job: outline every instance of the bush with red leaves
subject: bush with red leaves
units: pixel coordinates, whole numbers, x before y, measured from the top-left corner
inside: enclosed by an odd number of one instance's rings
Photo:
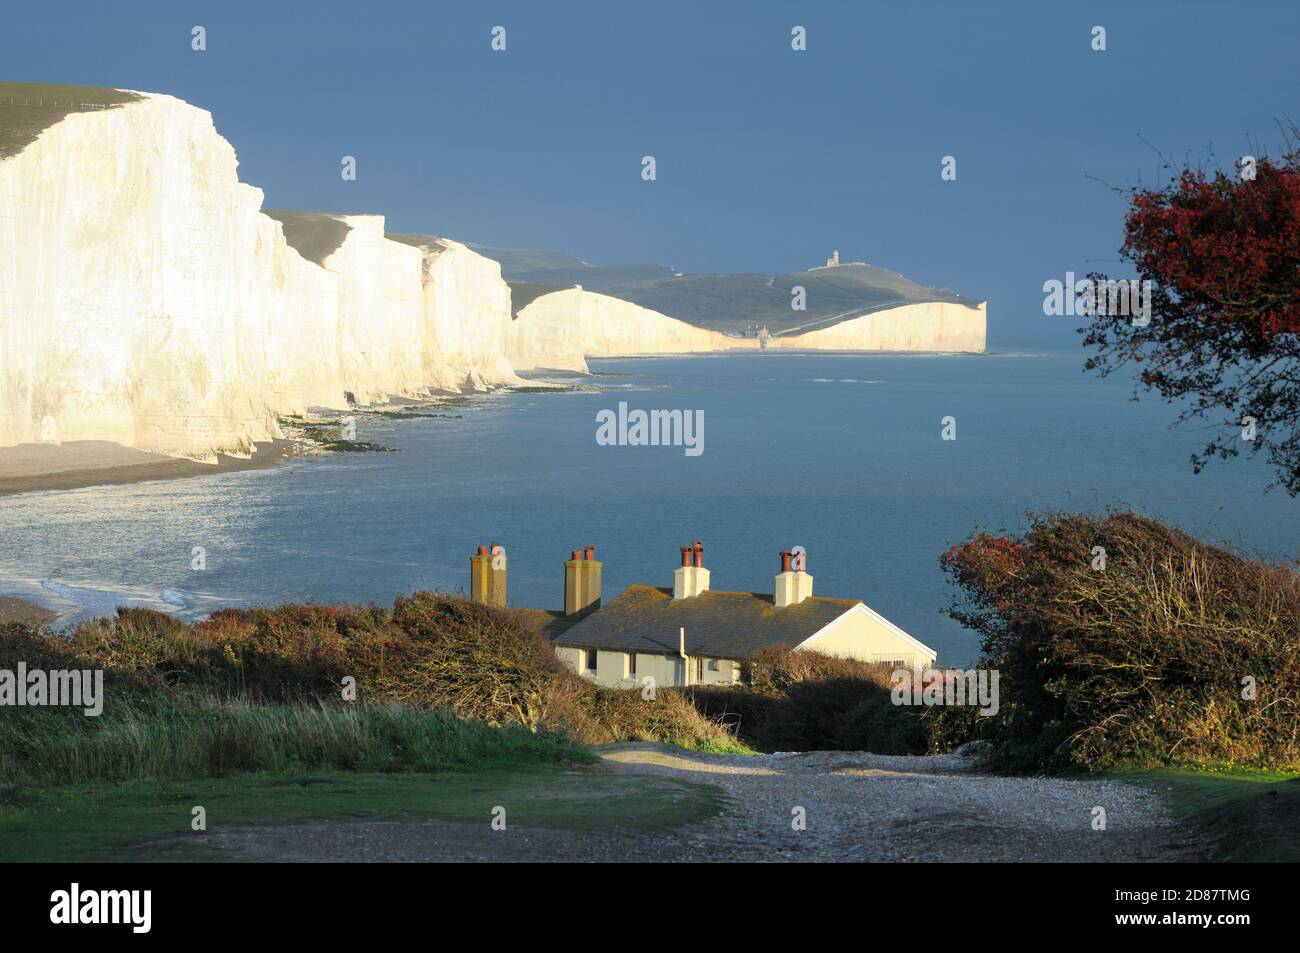
[[[1085,346],[1097,349],[1084,366],[1105,376],[1131,364],[1140,367],[1141,386],[1182,407],[1178,420],[1200,419],[1222,425],[1202,452],[1192,455],[1193,471],[1200,472],[1211,459],[1264,453],[1290,496],[1300,495],[1300,151],[1289,144],[1281,160],[1258,159],[1254,179],[1219,171],[1185,168],[1164,188],[1130,190],[1121,257],[1134,265],[1141,280],[1152,281],[1150,322],[1143,324],[1123,315],[1099,315],[1083,330]],[[1253,439],[1244,439],[1246,417],[1254,420]]]

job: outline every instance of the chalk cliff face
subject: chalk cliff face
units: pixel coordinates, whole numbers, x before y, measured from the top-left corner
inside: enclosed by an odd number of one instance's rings
[[[306,259],[286,245],[282,223],[264,215],[255,216],[256,246],[265,249],[260,271],[250,276],[247,285],[252,295],[265,295],[260,305],[267,317],[265,335],[267,403],[282,414],[302,414],[312,407],[342,407],[348,387],[343,370],[342,349],[343,277]]]
[[[574,288],[540,295],[519,310],[507,343],[507,354],[516,369],[547,368],[587,372],[586,358],[760,349],[758,339],[736,337],[704,329],[607,295]],[[890,351],[936,351],[981,352],[985,349],[985,303],[972,307],[961,304],[934,302],[891,308],[841,322],[820,330],[769,337],[767,347],[780,349]]]
[[[257,244],[260,192],[237,183],[234,150],[213,131],[208,115],[168,97],[150,97],[120,108],[69,115],[0,167],[0,443],[104,438],[141,448],[202,455],[214,447],[239,448],[276,434],[275,421],[265,396],[261,316],[247,306],[265,290],[244,281],[251,272],[270,267],[276,250]]]
[[[262,191],[238,182],[234,149],[216,133],[209,114],[171,97],[142,94],[140,99],[111,110],[70,113],[13,156],[0,160],[0,445],[101,438],[144,449],[210,460],[217,451],[245,454],[253,444],[279,435],[276,415],[389,397],[518,381],[503,352],[510,295],[496,264],[455,243],[425,248],[385,238],[383,216],[331,216],[347,228],[345,239],[317,263],[286,242],[285,224],[262,213]]]
[[[586,358],[714,351],[747,345],[745,340],[700,328],[620,299],[578,288],[570,288],[541,295],[520,309],[508,336],[506,354],[517,369],[544,368],[587,372]]]
[[[278,416],[408,396],[519,383],[515,368],[586,370],[586,358],[757,348],[758,341],[702,328],[603,293],[535,285],[514,304],[498,263],[457,242],[426,235],[386,235],[383,216],[263,211],[263,192],[238,181],[235,150],[215,131],[210,114],[167,95],[133,94],[111,97],[113,108],[67,112],[0,160],[0,445],[106,439],[137,448],[209,460],[218,452],[248,454],[254,443],[279,436]],[[848,349],[983,350],[985,310],[950,304],[919,304],[883,311],[799,335],[772,338],[772,346]]]
[[[384,238],[384,217],[375,215],[350,215],[337,217],[350,228],[341,246],[324,259],[323,267],[340,275],[341,302],[337,345],[345,390],[361,403],[381,402],[389,395],[414,396],[421,390],[419,346],[423,321],[422,257],[418,249]]]
[[[423,318],[419,367],[420,380],[441,390],[480,390],[492,385],[522,383],[506,354],[506,342],[511,323],[510,289],[502,279],[499,264],[472,251],[463,244],[435,236],[393,234],[388,238],[417,248],[422,258]]]
[[[982,302],[975,306],[944,302],[927,302],[886,309],[843,321],[825,328],[770,338],[768,347],[803,349],[915,351],[984,352],[986,340],[986,304]]]

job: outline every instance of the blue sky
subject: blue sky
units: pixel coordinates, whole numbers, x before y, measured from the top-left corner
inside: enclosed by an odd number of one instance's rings
[[[209,110],[240,156],[240,178],[265,190],[269,207],[384,213],[392,230],[429,232],[490,244],[563,250],[594,262],[657,261],[688,271],[791,271],[822,262],[831,249],[990,301],[990,344],[998,347],[1074,345],[1073,320],[1042,315],[1043,281],[1094,268],[1125,274],[1116,264],[1124,204],[1105,186],[1154,181],[1163,154],[1195,160],[1277,150],[1279,118],[1300,118],[1300,3],[1100,2],[544,3],[316,2],[297,12],[269,2],[170,2],[22,4],[6,9],[0,40],[0,79],[109,85],[170,93]],[[357,156],[358,181],[341,180],[341,156]],[[640,158],[656,156],[658,181],[641,181]],[[806,26],[808,51],[790,50],[790,29]],[[494,25],[507,27],[506,53],[488,47]],[[957,181],[940,181],[940,160],[957,157]],[[208,51],[191,51],[190,29],[206,27]],[[1107,51],[1090,50],[1092,26],[1107,28]]]

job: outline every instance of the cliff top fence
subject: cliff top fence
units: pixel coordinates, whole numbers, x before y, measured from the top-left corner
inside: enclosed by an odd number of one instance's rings
[[[141,100],[138,94],[116,89],[85,86],[0,82],[0,159],[18,154],[46,129],[73,113],[114,108]]]

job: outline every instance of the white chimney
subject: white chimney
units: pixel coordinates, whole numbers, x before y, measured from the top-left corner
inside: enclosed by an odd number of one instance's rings
[[[710,576],[709,571],[703,567],[703,544],[697,540],[689,547],[681,547],[682,564],[674,573],[674,599],[691,598],[709,590]]]
[[[813,593],[813,577],[804,570],[805,558],[803,553],[799,554],[797,568],[794,555],[789,551],[782,551],[780,555],[781,561],[781,571],[775,576],[774,597],[775,608],[782,608],[799,603],[811,597]]]

